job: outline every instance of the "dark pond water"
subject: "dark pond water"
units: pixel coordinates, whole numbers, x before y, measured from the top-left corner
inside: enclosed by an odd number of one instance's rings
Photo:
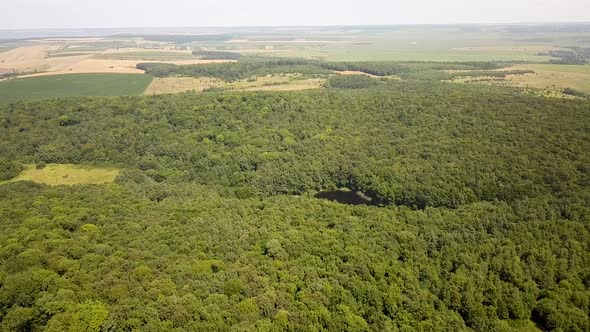
[[[314,197],[322,199],[326,199],[332,201],[344,204],[353,205],[375,205],[371,199],[361,193],[348,190],[343,190],[341,189],[339,190],[323,191],[316,194]]]

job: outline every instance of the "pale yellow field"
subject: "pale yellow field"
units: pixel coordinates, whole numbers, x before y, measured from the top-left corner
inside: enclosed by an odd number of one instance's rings
[[[294,91],[312,89],[319,89],[323,87],[324,79],[306,79],[304,80],[299,80],[288,82],[281,84],[277,84],[259,85],[248,87],[236,88],[236,90],[247,91]]]
[[[138,59],[134,60],[98,59],[93,58],[98,54],[112,54],[123,53],[132,51],[151,52],[155,53],[162,50],[147,50],[136,48],[118,49],[111,49],[100,52],[91,52],[91,54],[70,56],[50,57],[48,53],[65,50],[69,50],[68,45],[52,43],[47,43],[32,46],[20,47],[4,53],[0,53],[0,68],[26,73],[23,77],[28,77],[67,74],[96,73],[142,73],[144,72],[136,68],[136,64],[147,61]],[[150,62],[171,63],[179,65],[230,62],[236,60],[201,60],[196,59],[168,61],[148,61]],[[190,51],[184,50],[165,50],[171,52],[182,54],[190,54]]]
[[[96,59],[88,58],[88,56],[83,56],[80,62],[72,63],[64,68],[53,68],[45,72],[23,75],[19,77],[28,77],[43,76],[65,74],[98,73],[143,73],[143,71],[136,68],[136,64],[146,62],[142,60],[122,60]],[[155,63],[170,63],[179,65],[212,63],[225,62],[229,62],[232,60],[200,60],[196,59],[194,60],[166,61],[148,61]],[[73,57],[67,57],[63,59],[75,58]]]
[[[166,78],[154,78],[144,93],[144,94],[149,95],[172,93],[179,93],[189,91],[201,92],[206,89],[213,87],[221,87],[225,84],[223,81],[213,78],[202,78],[180,77],[168,77]]]
[[[58,49],[58,46],[46,45],[36,45],[34,46],[20,47],[10,51],[2,53],[0,53],[0,67],[5,68],[12,69],[16,71],[28,72],[54,69],[57,70],[64,68],[73,63],[83,60],[86,56],[79,56],[59,58],[47,58],[47,53]]]
[[[68,48],[64,48],[57,51],[53,54],[58,54],[63,57],[72,56],[76,56],[76,54],[80,54],[81,56],[81,53],[89,55],[99,54],[103,52],[102,51],[94,50],[86,50],[82,48],[76,48],[72,49]]]
[[[544,64],[532,64],[528,65],[521,65],[506,69],[508,70],[517,69],[525,69],[534,70],[535,74],[517,75],[509,77],[508,80],[515,85],[523,87],[540,88],[572,88],[583,92],[590,93],[590,65],[566,65]]]
[[[35,165],[27,165],[20,175],[6,182],[23,181],[31,181],[51,185],[64,185],[87,184],[100,184],[113,182],[120,172],[120,170],[115,168],[103,168],[69,164],[48,164],[44,169],[36,169]]]
[[[102,37],[67,37],[65,38],[48,38],[37,40],[33,40],[36,42],[96,42],[104,40],[104,38]]]
[[[364,75],[372,77],[378,77],[378,76],[366,73],[359,71],[348,70],[344,71],[334,71],[335,73],[343,75]]]
[[[300,79],[298,75],[291,74],[282,76],[270,76],[258,77],[255,81],[247,80],[243,80],[231,83],[227,83],[219,79],[206,77],[201,78],[179,77],[155,78],[146,90],[144,94],[149,95],[171,93],[179,93],[189,91],[201,92],[210,88],[218,88],[227,90],[242,91],[290,91],[312,89],[318,89],[322,87],[326,79]]]

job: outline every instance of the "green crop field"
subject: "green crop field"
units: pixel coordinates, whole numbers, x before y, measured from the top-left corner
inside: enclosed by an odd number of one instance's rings
[[[152,80],[150,76],[142,74],[73,74],[33,77],[0,81],[0,102],[8,102],[26,99],[37,99],[57,97],[84,96],[108,96],[131,95],[139,95],[143,93]]]
[[[331,43],[319,44],[313,47],[306,45],[293,47],[289,52],[277,52],[277,55],[300,57],[316,57],[331,61],[478,61],[526,61],[547,62],[551,57],[538,55],[541,50],[551,49],[552,45],[535,45],[520,43],[490,35],[480,34],[475,38],[466,34],[460,34],[461,38],[453,38],[454,34],[446,34],[438,32],[422,32],[420,33],[392,33],[382,36],[362,36],[357,39],[363,42]]]
[[[455,27],[437,28],[437,29],[409,27],[401,30],[345,32],[339,37],[332,34],[326,34],[310,37],[303,42],[289,40],[288,36],[273,36],[274,41],[245,36],[246,42],[218,44],[207,44],[206,48],[225,50],[229,49],[275,56],[313,58],[318,58],[330,61],[515,61],[548,62],[552,57],[539,54],[549,51],[562,42],[577,44],[568,34],[559,34],[560,40],[556,40],[553,34],[541,34],[543,41],[530,41],[529,34],[509,33],[500,34],[494,31],[468,31]]]
[[[441,61],[456,62],[467,61],[526,61],[545,62],[552,58],[537,55],[532,52],[520,50],[510,50],[499,48],[494,50],[476,49],[454,49],[453,47],[435,46],[422,46],[409,44],[407,45],[384,44],[362,45],[327,45],[320,48],[301,48],[286,52],[278,52],[274,55],[291,57],[318,58],[330,61]]]

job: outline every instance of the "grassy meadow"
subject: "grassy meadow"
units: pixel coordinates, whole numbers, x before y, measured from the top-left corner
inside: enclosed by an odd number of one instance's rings
[[[119,174],[120,170],[115,168],[107,168],[67,164],[49,164],[41,169],[37,169],[35,165],[26,165],[25,169],[17,177],[5,182],[26,181],[30,181],[50,185],[64,185],[87,184],[100,184],[113,182]]]
[[[467,76],[454,79],[453,82],[462,83],[478,83],[520,87],[527,89],[536,89],[545,90],[539,95],[551,97],[561,97],[572,98],[560,92],[564,89],[570,88],[590,95],[590,65],[541,64],[520,64],[506,69],[511,70],[530,70],[534,72],[520,75],[509,75],[504,78],[497,78],[493,79],[485,76],[477,76],[473,77]]]
[[[530,75],[520,78],[516,77],[511,80],[517,83],[518,86],[527,86],[537,88],[555,87],[560,88],[572,88],[586,93],[590,93],[590,65],[572,65],[550,64],[528,64],[517,66],[520,68],[534,70],[536,74]]]
[[[201,92],[211,89],[243,91],[291,91],[313,89],[318,89],[322,87],[325,80],[324,78],[307,78],[295,74],[275,75],[270,75],[258,77],[255,80],[249,79],[229,83],[222,80],[210,77],[173,77],[155,78],[144,92],[145,95],[149,95],[175,93],[180,93],[190,91]]]

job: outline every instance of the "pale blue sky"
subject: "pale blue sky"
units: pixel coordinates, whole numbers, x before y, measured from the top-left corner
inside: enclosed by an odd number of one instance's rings
[[[590,21],[590,0],[419,0],[365,0],[361,1],[345,0],[297,0],[289,1],[267,0],[165,0],[2,0],[0,7],[0,29],[50,28],[159,27],[248,26],[281,25],[336,25],[480,23]]]

